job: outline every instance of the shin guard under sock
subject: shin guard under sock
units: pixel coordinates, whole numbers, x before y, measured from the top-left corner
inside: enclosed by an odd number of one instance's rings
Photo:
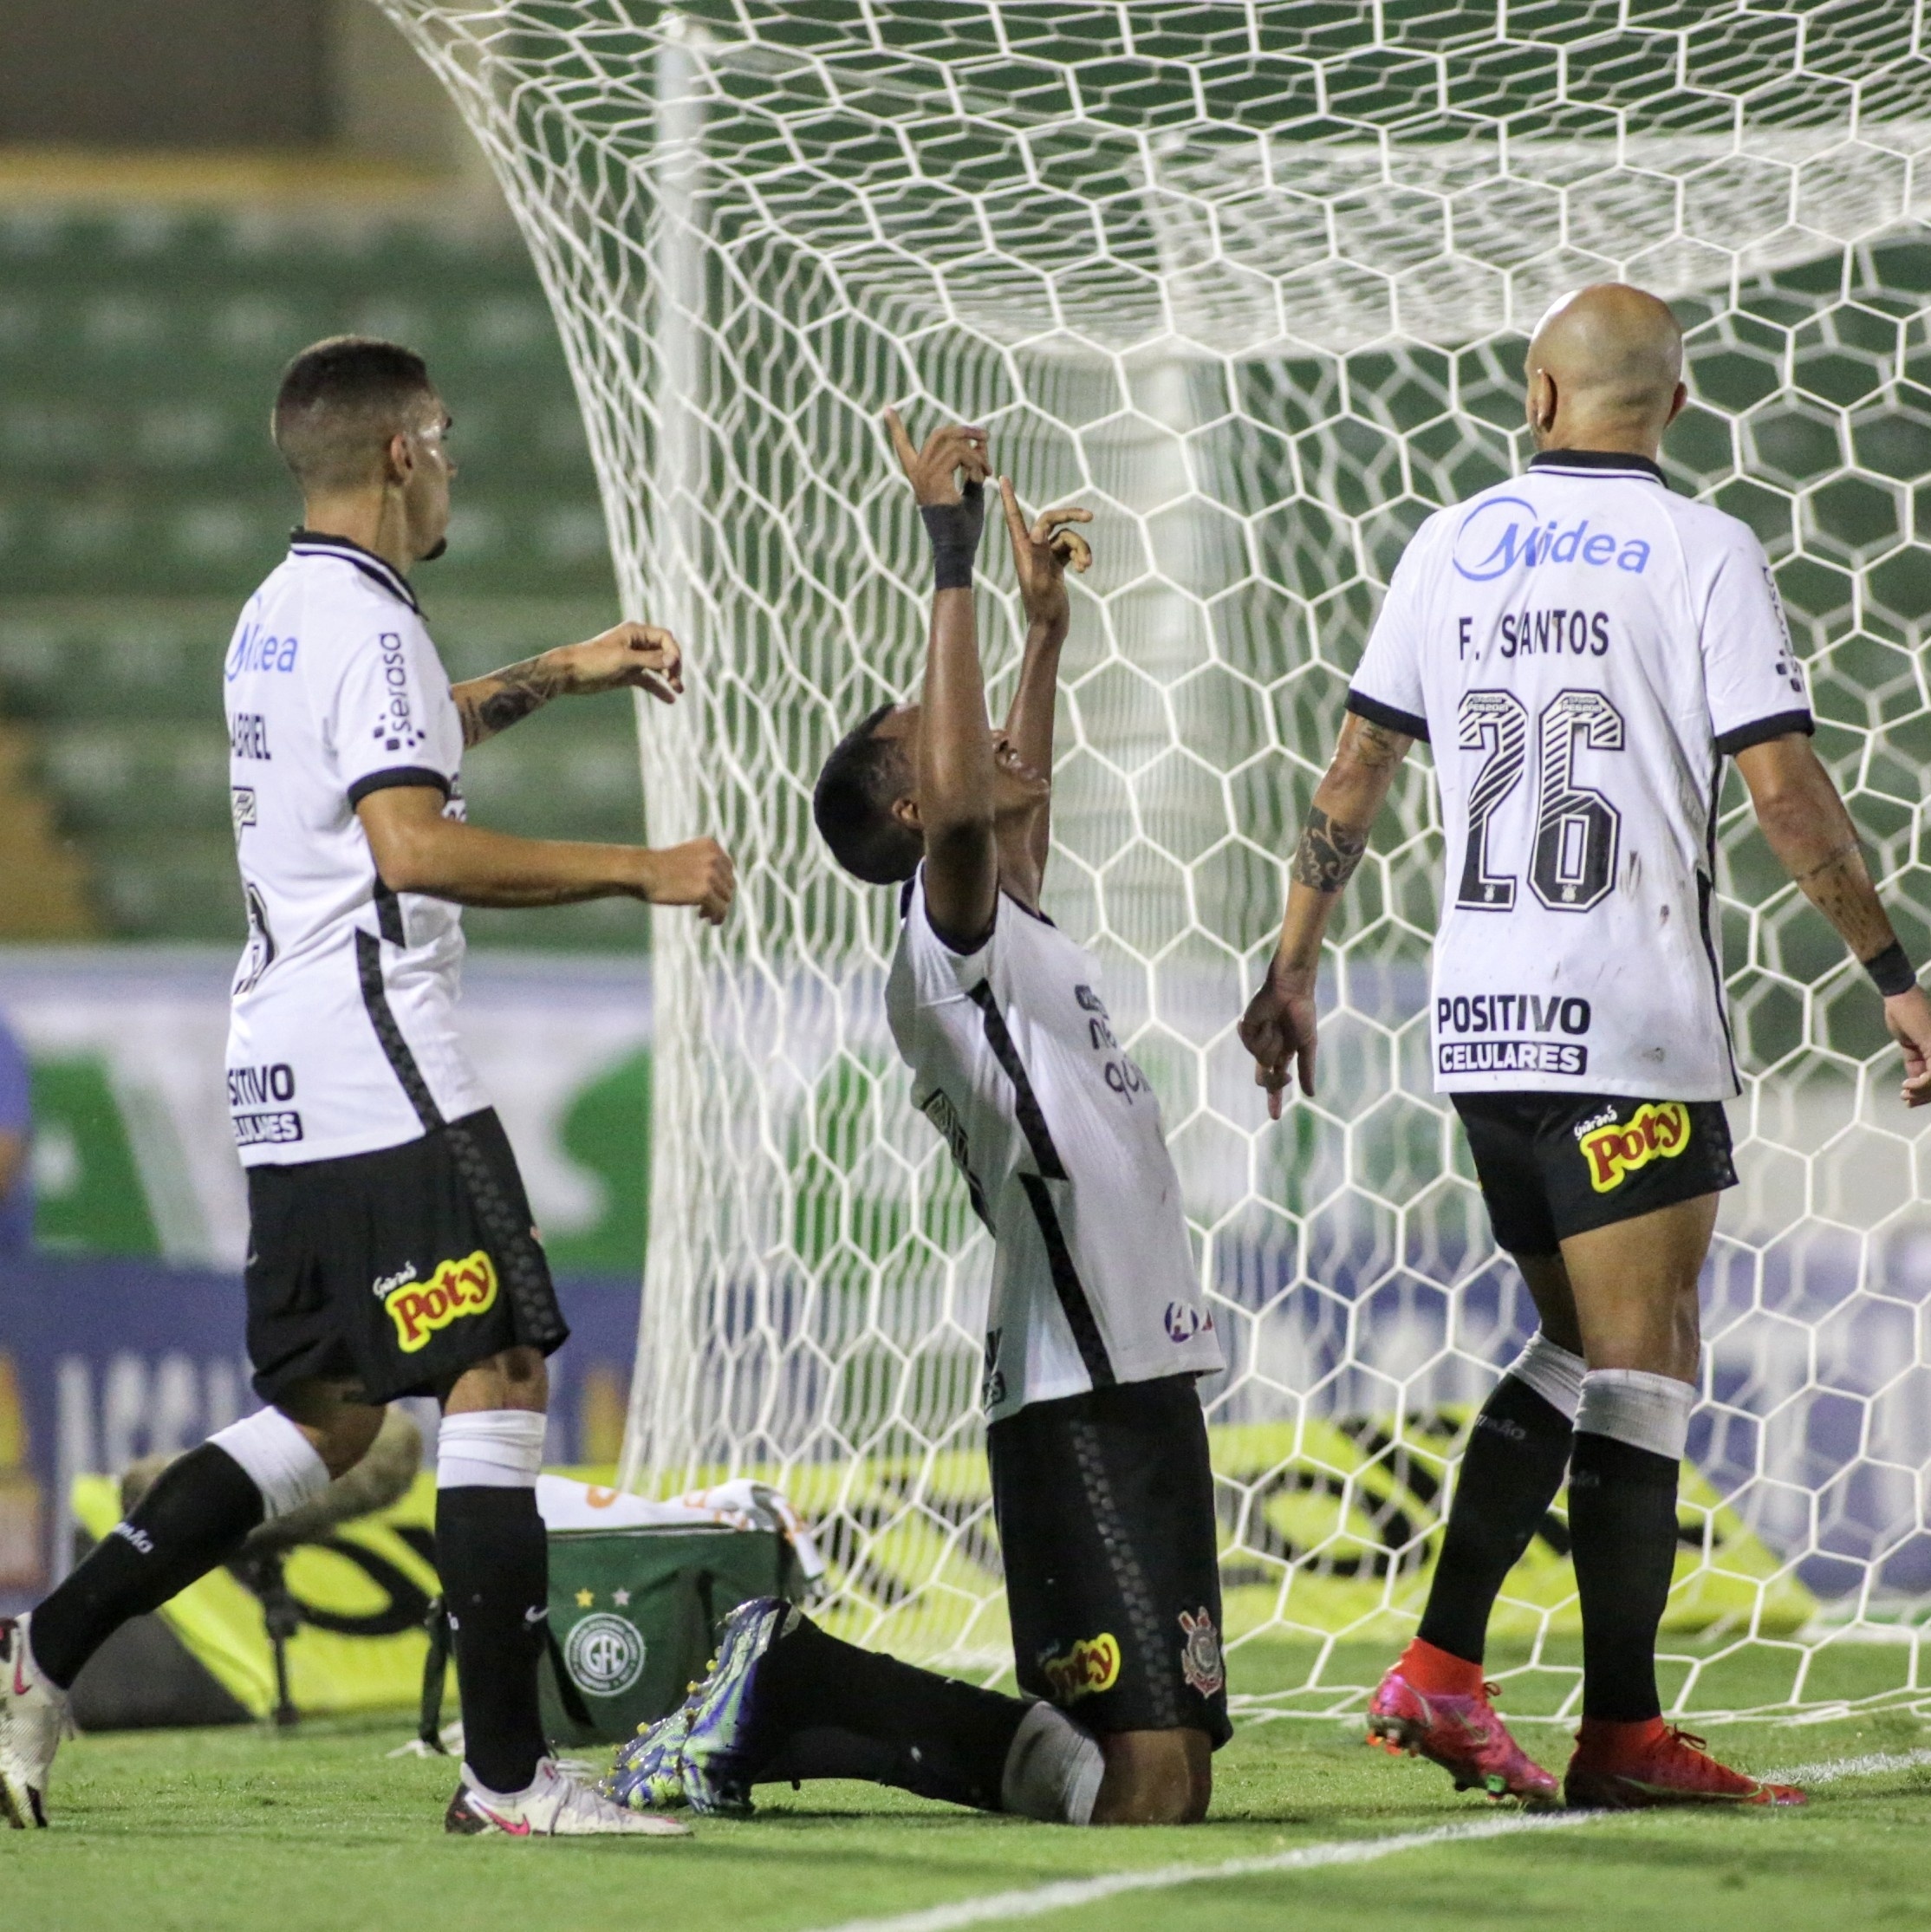
[[[83,1665],[121,1623],[155,1610],[231,1555],[263,1518],[263,1493],[234,1458],[211,1442],[201,1445],[166,1467],[127,1519],[117,1525],[34,1612],[29,1635],[35,1662],[48,1678],[62,1689],[70,1688]]]
[[[1569,1460],[1573,1434],[1570,1419],[1525,1382],[1510,1374],[1496,1387],[1478,1415],[1459,1468],[1453,1505],[1419,1635],[1424,1642],[1476,1665],[1482,1663],[1491,1609],[1510,1571],[1522,1557],[1555,1499]]]
[[[1002,1779],[1012,1744],[1030,1707],[1024,1701],[954,1681],[835,1639],[800,1617],[788,1633],[777,1638],[758,1667],[758,1749],[764,1756],[752,1779],[764,1782],[832,1777],[860,1779],[984,1810],[1000,1810]]]
[[[1672,1581],[1677,1533],[1678,1460],[1625,1441],[1583,1430],[1576,1437],[1570,1480],[1570,1521],[1583,1631],[1584,1675],[1583,1712],[1585,1718],[1633,1723],[1661,1714],[1655,1662],[1656,1638]]]
[[[537,1672],[547,1630],[548,1591],[547,1540],[532,1487],[477,1486],[439,1488],[436,1519],[437,1562],[452,1627],[464,1727],[465,1762],[484,1787],[505,1796],[527,1789],[547,1748],[538,1711]]]

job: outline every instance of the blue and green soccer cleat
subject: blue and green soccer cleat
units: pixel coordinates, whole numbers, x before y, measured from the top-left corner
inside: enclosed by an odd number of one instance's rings
[[[635,1809],[667,1809],[683,1804],[699,1814],[744,1818],[751,1814],[751,1762],[744,1749],[756,1726],[758,1666],[795,1611],[782,1599],[764,1597],[741,1603],[728,1615],[708,1674],[677,1711],[659,1721],[620,1750],[604,1787],[613,1798]]]
[[[686,1802],[683,1785],[682,1748],[688,1725],[687,1703],[651,1724],[640,1727],[637,1735],[619,1747],[611,1769],[598,1787],[608,1796],[634,1810],[663,1811],[682,1807]]]

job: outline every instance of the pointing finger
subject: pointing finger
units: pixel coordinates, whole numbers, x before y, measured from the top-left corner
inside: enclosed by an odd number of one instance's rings
[[[1010,478],[1000,476],[999,489],[1010,537],[1017,552],[1029,541],[1027,528],[1018,502],[1016,492]]]
[[[901,465],[909,473],[917,461],[918,452],[895,408],[888,407],[882,413],[896,454]]]

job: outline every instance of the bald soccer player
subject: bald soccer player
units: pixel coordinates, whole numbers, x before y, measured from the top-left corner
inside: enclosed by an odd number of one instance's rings
[[[1482,1662],[1491,1605],[1569,1473],[1570,1533],[1585,1635],[1582,1726],[1562,1790],[1570,1805],[1801,1802],[1801,1793],[1728,1770],[1661,1720],[1654,1654],[1676,1549],[1676,1492],[1700,1362],[1698,1283],[1722,1190],[1735,1182],[1723,1102],[1739,1093],[1713,926],[1714,810],[1724,758],[1735,758],[1771,849],[1871,974],[1906,1063],[1905,1104],[1931,1099],[1931,1011],[1876,896],[1845,809],[1811,747],[1812,719],[1763,549],[1740,522],[1669,493],[1656,460],[1663,432],[1684,405],[1681,331],[1666,305],[1635,288],[1603,283],[1563,299],[1545,316],[1527,353],[1526,415],[1538,450],[1527,473],[1434,515],[1408,546],[1353,683],[1337,751],[1306,816],[1277,954],[1240,1026],[1276,1117],[1291,1072],[1315,1090],[1317,965],[1323,931],[1410,744],[1431,743],[1443,803],[1447,864],[1433,966],[1434,1078],[1460,1115],[1495,1235],[1525,1278],[1541,1325],[1475,1418],[1421,1630],[1375,1694],[1369,1731],[1495,1797],[1554,1803],[1557,1781],[1518,1747],[1486,1698]]]

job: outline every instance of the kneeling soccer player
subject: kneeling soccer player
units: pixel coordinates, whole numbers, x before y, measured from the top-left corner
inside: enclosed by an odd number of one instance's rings
[[[877,711],[839,745],[819,777],[814,813],[835,857],[861,880],[902,887],[902,931],[887,995],[894,1038],[913,1072],[915,1102],[943,1135],[998,1246],[983,1382],[993,1491],[1023,1699],[965,1686],[837,1641],[772,1599],[742,1605],[729,1621],[712,1675],[684,1707],[621,1753],[612,1788],[634,1802],[743,1811],[756,1782],[855,1776],[979,1807],[1072,1823],[1194,1822],[1208,1808],[1212,1751],[1228,1738],[1212,1474],[1196,1378],[1224,1365],[1200,1291],[1154,1092],[1111,1033],[1092,959],[1041,914],[1058,658],[1070,621],[1063,568],[1089,562],[1076,509],[1050,511],[1029,530],[1007,484],[1001,487],[1029,629],[1018,690],[1004,731],[988,725],[971,588],[988,472],[983,432],[944,427],[916,452],[894,415],[889,426],[935,550],[936,587],[922,705]]]
[[[1733,1168],[1723,1102],[1738,1092],[1713,927],[1714,817],[1722,758],[1734,757],[1772,851],[1871,973],[1907,1061],[1906,1102],[1931,1100],[1931,1012],[1872,887],[1851,823],[1810,741],[1813,723],[1762,547],[1736,518],[1670,493],[1658,462],[1662,433],[1684,405],[1680,328],[1660,299],[1622,284],[1599,284],[1555,305],[1529,346],[1527,416],[1538,451],[1527,473],[1429,517],[1403,555],[1355,679],[1335,759],[1310,804],[1276,957],[1240,1027],[1275,1114],[1293,1067],[1312,1094],[1321,936],[1406,752],[1417,738],[1433,744],[1450,861],[1434,963],[1435,1077],[1460,1114],[1496,1239],[1523,1271],[1541,1326],[1475,1419],[1421,1630],[1376,1691],[1369,1730],[1495,1796],[1552,1803],[1557,1781],[1518,1747],[1490,1703],[1482,1667],[1490,1608],[1567,1476],[1583,1650],[1582,1722],[1562,1792],[1572,1806],[1801,1803],[1801,1792],[1731,1770],[1661,1717],[1655,1652],[1677,1550],[1676,1493],[1699,1375],[1699,1276]]]

